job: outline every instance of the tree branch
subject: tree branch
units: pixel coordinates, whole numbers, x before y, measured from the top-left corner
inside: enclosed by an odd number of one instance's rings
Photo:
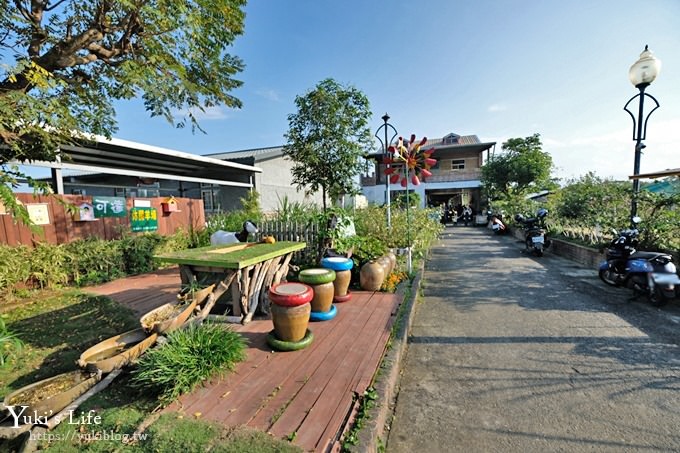
[[[50,11],[56,8],[57,7],[66,0],[59,0],[57,3],[52,6],[48,6],[43,9],[46,11]]]

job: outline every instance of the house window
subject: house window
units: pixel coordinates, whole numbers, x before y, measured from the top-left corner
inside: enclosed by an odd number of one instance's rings
[[[465,160],[463,159],[459,159],[457,160],[452,160],[451,163],[451,169],[454,170],[464,170],[465,168]]]
[[[213,191],[211,190],[203,190],[201,191],[201,195],[204,205],[204,210],[207,211],[213,211],[215,208],[215,195]]]
[[[460,136],[456,134],[449,134],[443,138],[442,141],[445,144],[454,144],[458,143]]]

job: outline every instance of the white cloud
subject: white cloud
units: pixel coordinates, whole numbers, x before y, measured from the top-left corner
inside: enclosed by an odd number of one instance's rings
[[[258,90],[254,93],[259,96],[271,101],[279,102],[281,100],[279,95],[275,90],[271,89],[268,89],[264,90]]]
[[[487,111],[492,113],[504,111],[508,110],[508,106],[504,104],[492,104],[492,105],[488,107]]]

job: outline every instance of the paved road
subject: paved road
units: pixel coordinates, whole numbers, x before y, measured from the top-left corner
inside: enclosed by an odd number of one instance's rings
[[[540,259],[527,256],[514,238],[492,236],[486,228],[449,227],[426,265],[423,294],[416,310],[403,369],[401,386],[386,448],[387,452],[539,452],[562,451],[633,452],[680,451],[680,308],[676,302],[659,310],[642,301],[628,302],[628,292],[601,285],[593,271],[548,253]]]

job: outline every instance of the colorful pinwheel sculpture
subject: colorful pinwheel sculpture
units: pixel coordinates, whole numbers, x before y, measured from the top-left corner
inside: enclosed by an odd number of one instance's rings
[[[409,179],[415,185],[419,185],[421,177],[423,180],[432,175],[429,169],[437,163],[436,159],[430,158],[435,149],[421,150],[421,147],[428,141],[425,137],[417,143],[415,135],[411,135],[410,141],[405,143],[402,137],[399,137],[397,144],[389,147],[388,150],[390,154],[384,159],[384,163],[390,166],[385,172],[389,176],[391,185],[400,181],[402,187],[407,187]]]

